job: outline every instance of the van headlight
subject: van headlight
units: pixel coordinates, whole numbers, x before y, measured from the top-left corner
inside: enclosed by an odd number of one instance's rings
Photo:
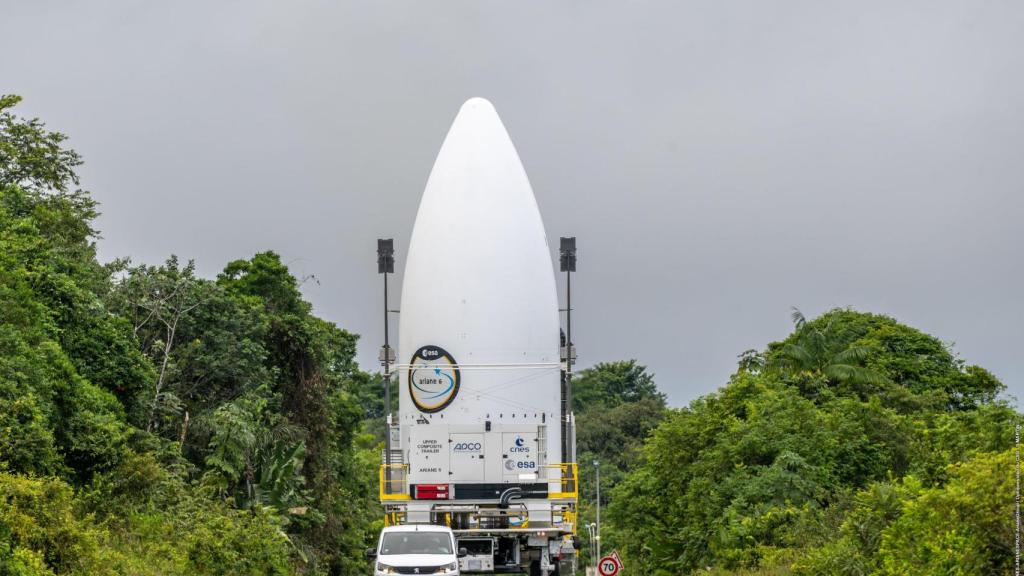
[[[439,568],[437,573],[442,574],[452,574],[458,571],[459,565],[458,561],[448,564],[444,565]]]
[[[389,565],[384,564],[380,562],[377,562],[376,567],[376,572],[384,574],[395,574],[396,572],[395,568]]]

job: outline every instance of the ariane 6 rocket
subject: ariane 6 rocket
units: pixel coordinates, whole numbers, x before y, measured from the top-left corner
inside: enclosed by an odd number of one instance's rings
[[[490,553],[494,569],[527,566],[553,570],[564,547],[571,553],[571,535],[575,533],[577,485],[571,413],[566,406],[565,368],[557,292],[549,245],[536,199],[515,147],[490,101],[473,97],[462,106],[441,147],[421,199],[407,255],[401,294],[398,353],[395,367],[399,378],[399,408],[390,421],[391,462],[381,474],[381,494],[389,523],[442,523],[452,526],[461,542],[490,541],[494,547],[478,555],[483,563]]]

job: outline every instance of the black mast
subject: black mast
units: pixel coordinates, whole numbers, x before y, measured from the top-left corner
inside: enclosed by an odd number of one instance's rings
[[[394,256],[393,239],[378,239],[377,244],[378,266],[378,273],[383,274],[384,280],[384,345],[380,353],[380,357],[384,370],[384,407],[385,429],[385,457],[386,471],[390,479],[391,451],[391,395],[390,386],[391,378],[390,367],[395,357],[389,342],[389,318],[388,295],[388,274],[394,272]]]
[[[560,271],[566,272],[566,326],[565,341],[562,356],[565,363],[563,390],[562,437],[562,462],[569,462],[574,461],[572,441],[570,437],[573,430],[572,419],[573,408],[572,383],[572,369],[576,356],[572,338],[571,317],[572,310],[571,297],[571,273],[576,271],[576,237],[560,237]]]

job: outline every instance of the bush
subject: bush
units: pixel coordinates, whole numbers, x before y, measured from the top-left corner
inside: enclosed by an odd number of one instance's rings
[[[208,513],[200,511],[197,523],[188,534],[184,543],[187,550],[191,573],[231,576],[263,576],[291,574],[289,561],[291,552],[288,538],[281,529],[280,521],[268,511],[262,510],[246,511],[223,509]]]
[[[89,524],[87,517],[84,521],[73,514],[72,488],[59,479],[40,479],[0,473],[0,556],[1,566],[15,574],[47,574],[98,575],[115,574],[108,568],[111,555],[102,550],[99,543],[105,534]]]
[[[1014,554],[1013,512],[1015,456],[1012,450],[996,454],[987,454],[970,461],[948,467],[950,480],[945,486],[924,491],[920,497],[905,504],[902,516],[883,533],[879,553],[880,573],[887,575],[924,574],[962,575],[1011,573]]]

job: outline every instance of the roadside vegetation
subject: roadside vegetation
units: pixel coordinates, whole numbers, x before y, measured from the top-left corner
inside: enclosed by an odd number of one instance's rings
[[[272,251],[228,263],[215,280],[196,277],[193,264],[171,256],[161,265],[97,262],[95,250],[97,205],[77,185],[78,155],[64,146],[64,136],[12,113],[18,97],[0,98],[0,574],[35,575],[66,574],[361,574],[366,567],[359,554],[378,526],[375,466],[376,440],[362,431],[361,423],[374,381],[354,364],[356,336],[314,316],[299,292],[299,282]]]
[[[216,278],[198,278],[193,263],[171,255],[162,263],[98,262],[95,250],[97,205],[80,186],[75,170],[82,162],[60,134],[14,113],[18,97],[0,97],[0,576],[365,574],[363,551],[382,526],[376,496],[383,408],[380,377],[361,371],[354,361],[357,336],[317,317],[300,293],[301,283],[270,250],[226,263]],[[1013,429],[1021,415],[999,395],[1004,387],[992,374],[957,357],[951,347],[890,317],[838,309],[809,320],[795,312],[793,333],[784,340],[741,355],[734,375],[717,392],[672,410],[647,369],[633,361],[601,362],[574,378],[581,484],[581,525],[595,520],[595,469],[601,472],[603,550],[620,549],[629,574],[893,575],[902,574],[1009,574],[1013,555]]]
[[[718,392],[695,400],[686,408],[669,411],[646,441],[640,461],[608,495],[606,547],[621,549],[632,574],[791,574],[795,575],[1010,574],[1013,559],[1014,429],[1021,416],[998,396],[1004,386],[987,370],[964,363],[941,341],[887,317],[836,309],[809,322],[796,311],[794,331],[787,339],[741,355],[736,373]]]

